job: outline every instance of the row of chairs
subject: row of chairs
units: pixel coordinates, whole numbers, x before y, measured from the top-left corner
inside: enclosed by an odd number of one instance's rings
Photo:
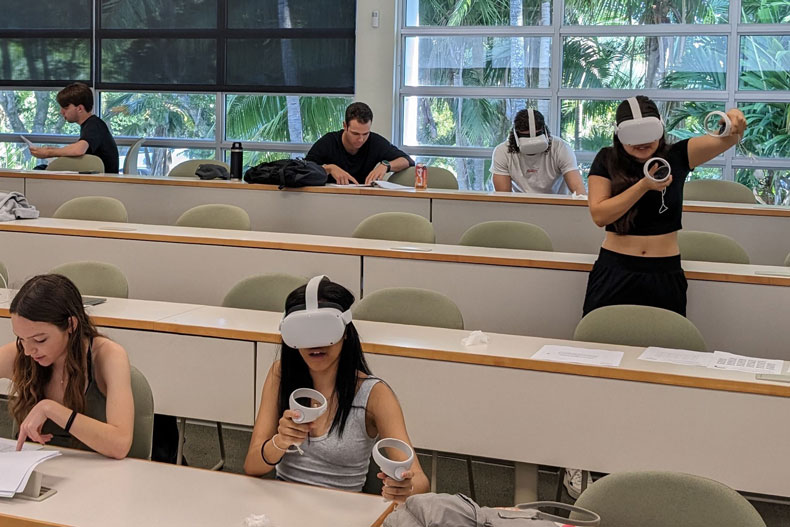
[[[686,183],[684,189],[684,201],[704,201],[753,204],[757,201],[753,191],[746,186],[736,182],[716,180],[694,180]],[[65,157],[54,159],[46,169],[56,171],[73,171],[104,172],[104,165],[100,158],[92,154],[75,157]],[[172,168],[167,177],[197,178],[195,173],[200,164],[215,164],[229,170],[229,165],[225,162],[213,159],[197,159],[182,162]],[[429,172],[428,188],[459,190],[457,179],[451,171],[440,167],[431,167]],[[137,174],[137,154],[145,138],[137,140],[130,148],[125,159],[123,173],[129,175]],[[388,181],[407,186],[414,186],[415,168],[410,167],[391,176]]]
[[[546,231],[537,225],[516,221],[489,221],[472,226],[462,236],[458,244],[468,246],[544,251],[553,251],[553,245],[550,237]],[[418,243],[435,243],[435,234],[431,222],[422,216],[403,212],[386,212],[373,215],[362,221],[352,233],[352,237]],[[688,260],[743,264],[750,264],[750,259],[745,249],[732,238],[721,234],[696,231],[680,231],[678,238],[682,259]],[[207,204],[193,207],[182,214],[175,223],[179,226],[243,230],[250,230],[251,222],[248,213],[239,207],[223,204]],[[59,207],[54,214],[54,218],[123,222],[128,221],[128,215],[124,204],[115,198],[97,196],[85,196],[70,200]],[[783,264],[790,266],[790,253]]]

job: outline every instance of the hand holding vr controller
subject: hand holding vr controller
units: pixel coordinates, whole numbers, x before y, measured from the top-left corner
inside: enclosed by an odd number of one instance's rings
[[[300,446],[308,436],[313,427],[313,423],[328,410],[327,399],[319,391],[308,388],[303,388],[292,391],[289,400],[289,409],[284,412],[279,422],[277,437],[288,445],[284,447],[284,452],[304,454]],[[299,404],[299,399],[309,399],[316,403],[308,405]],[[284,446],[279,441],[275,446],[279,448]],[[295,446],[295,450],[290,450],[291,446]]]
[[[403,441],[395,438],[385,438],[377,442],[372,451],[372,457],[382,472],[377,475],[383,482],[382,494],[386,501],[396,501],[401,502],[411,495],[413,490],[412,479],[414,475],[410,468],[414,460],[414,452],[410,445]],[[387,450],[387,456],[382,450]]]

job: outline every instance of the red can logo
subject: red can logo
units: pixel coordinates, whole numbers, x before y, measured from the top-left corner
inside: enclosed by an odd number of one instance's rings
[[[415,167],[415,190],[427,190],[428,169],[426,165],[422,163],[417,163]]]

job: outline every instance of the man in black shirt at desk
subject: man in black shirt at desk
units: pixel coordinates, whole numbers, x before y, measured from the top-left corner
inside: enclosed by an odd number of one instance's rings
[[[46,158],[68,156],[80,156],[86,154],[92,154],[102,159],[105,173],[112,173],[117,174],[119,170],[119,156],[117,146],[106,124],[98,117],[92,113],[94,100],[90,87],[83,83],[73,83],[58,92],[56,99],[61,107],[60,113],[67,122],[79,124],[81,129],[79,141],[61,148],[51,147],[30,147],[30,153],[39,158]]]
[[[397,172],[414,165],[414,161],[406,154],[397,148],[382,136],[370,131],[373,117],[372,111],[366,103],[356,102],[347,107],[342,130],[328,133],[322,137],[312,146],[305,159],[322,165],[334,182],[343,185],[351,183],[357,184],[362,183],[369,184],[384,177],[389,172]]]

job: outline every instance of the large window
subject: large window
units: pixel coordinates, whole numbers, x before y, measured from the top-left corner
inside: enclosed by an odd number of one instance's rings
[[[612,143],[614,112],[620,101],[635,94],[645,94],[657,101],[671,137],[680,139],[703,133],[702,120],[709,111],[737,107],[745,113],[750,127],[740,145],[693,172],[691,178],[721,178],[741,181],[756,189],[766,202],[785,202],[790,160],[790,3],[762,0],[671,0],[590,2],[586,0],[520,0],[481,2],[458,2],[451,0],[404,0],[399,45],[402,67],[398,77],[397,137],[407,152],[456,172],[461,187],[492,189],[491,178],[481,163],[505,139],[515,113],[528,104],[544,113],[551,130],[573,146],[582,167],[587,166],[599,149]]]

